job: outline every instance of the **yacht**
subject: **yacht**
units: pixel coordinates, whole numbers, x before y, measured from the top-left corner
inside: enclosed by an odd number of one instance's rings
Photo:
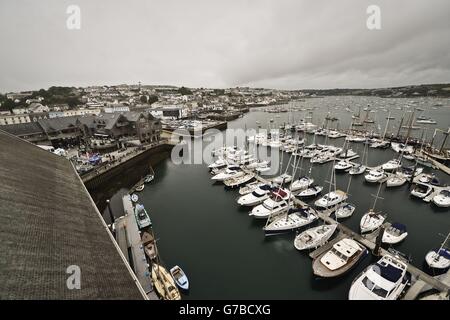
[[[365,179],[367,182],[374,183],[379,182],[386,177],[386,174],[385,174],[383,169],[379,168],[381,169],[371,169],[367,175],[365,175]]]
[[[267,199],[261,204],[253,208],[249,215],[259,219],[266,219],[271,215],[275,215],[283,212],[288,210],[289,205],[291,202],[290,198],[290,194],[286,191],[282,189],[278,189],[272,192],[269,198]]]
[[[346,150],[339,155],[339,158],[342,159],[347,159],[352,158],[356,156],[358,156],[359,157],[357,153],[351,149],[348,149]]]
[[[315,197],[321,193],[323,189],[323,187],[318,185],[314,185],[314,184],[297,194],[296,197],[300,198],[304,198]]]
[[[365,142],[367,138],[363,136],[350,135],[346,135],[348,136],[344,139],[348,142],[354,142],[358,143]]]
[[[333,207],[346,200],[348,195],[344,192],[340,190],[335,190],[337,191],[333,191],[326,194],[321,198],[315,201],[314,205],[318,208],[321,209],[326,209],[332,207]]]
[[[403,185],[407,180],[404,174],[400,172],[397,172],[389,177],[386,182],[386,186],[389,187],[394,187]]]
[[[314,179],[306,176],[301,176],[291,184],[290,188],[291,192],[295,192],[301,190],[307,189],[308,187],[314,183]]]
[[[270,193],[272,190],[272,186],[268,184],[264,184],[258,187],[253,191],[240,197],[237,201],[238,204],[242,206],[253,206],[257,205],[261,203],[268,198],[269,198]]]
[[[433,187],[427,184],[419,183],[417,183],[415,187],[411,190],[411,195],[422,199],[426,197],[432,193],[433,189]]]
[[[439,207],[447,208],[450,207],[450,189],[445,189],[441,191],[435,196],[434,196],[432,200],[435,205]]]
[[[151,225],[152,224],[149,216],[143,205],[139,204],[136,204],[134,214],[135,212],[135,217],[140,230]]]
[[[294,243],[294,247],[298,250],[314,249],[321,246],[327,242],[331,237],[334,233],[337,227],[337,224],[331,224],[329,225],[325,224],[320,226],[311,228],[304,231],[295,237]]]
[[[383,234],[382,241],[383,243],[392,244],[396,244],[404,240],[408,234],[407,230],[405,225],[398,223],[393,223],[392,225],[385,230]]]
[[[385,163],[381,166],[382,169],[386,171],[393,171],[397,169],[401,166],[400,160],[396,159],[393,159]]]
[[[284,233],[292,231],[307,225],[313,222],[317,219],[313,209],[309,207],[303,208],[292,208],[287,211],[285,215],[279,215],[272,221],[266,225],[263,229],[266,236]]]
[[[244,195],[252,192],[259,187],[265,184],[265,183],[257,181],[255,181],[247,184],[239,189],[239,193],[240,195]]]
[[[349,169],[353,167],[353,165],[349,162],[345,160],[342,160],[335,164],[334,169],[337,171],[344,171]]]
[[[276,177],[272,180],[273,182],[279,184],[279,185],[291,182],[292,178],[292,176],[286,173],[285,173],[281,175],[277,177]]]
[[[400,259],[389,254],[382,257],[376,264],[370,266],[354,280],[349,292],[349,300],[395,300],[399,298],[408,284],[411,276],[407,273],[407,265]]]
[[[375,212],[371,209],[370,211],[363,215],[361,219],[360,224],[361,233],[371,232],[377,229],[382,225],[385,220],[386,217],[380,214]]]
[[[348,172],[351,175],[357,175],[361,174],[365,172],[367,168],[364,165],[360,164],[355,164],[357,165],[353,165]]]
[[[239,176],[227,179],[223,181],[224,185],[228,188],[235,188],[245,184],[254,179],[255,175],[254,173],[250,173],[243,175],[239,175]]]
[[[334,130],[330,130],[328,133],[328,138],[334,139],[343,137],[347,137],[345,136],[347,135]]]
[[[414,151],[414,150],[413,146],[409,145],[404,145],[406,144],[392,142],[391,145],[391,147],[395,152],[400,153],[413,153]]]
[[[245,174],[243,171],[241,171],[239,167],[229,167],[223,171],[213,176],[211,179],[217,181],[223,181],[227,179],[236,178],[241,176]]]
[[[228,162],[224,159],[220,158],[208,166],[209,169],[222,168],[224,168],[228,166]]]
[[[332,245],[331,249],[322,253],[318,257],[313,260],[313,273],[318,276],[323,277],[335,277],[343,274],[352,268],[360,259],[368,254],[368,252],[366,248],[354,240],[349,238],[345,238]]]
[[[336,219],[342,219],[350,217],[353,213],[355,211],[356,207],[355,205],[350,203],[344,202],[339,207],[335,212]]]

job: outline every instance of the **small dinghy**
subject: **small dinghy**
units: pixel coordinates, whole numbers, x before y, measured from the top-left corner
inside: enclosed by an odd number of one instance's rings
[[[144,183],[149,183],[154,180],[154,175],[152,174],[147,175],[144,179]]]
[[[188,290],[189,288],[189,282],[187,277],[183,270],[177,265],[170,269],[170,272],[172,276],[175,281],[176,285],[180,288],[184,290]]]
[[[142,234],[142,240],[141,238],[144,247],[144,251],[147,256],[153,261],[157,258],[158,253],[155,239],[153,233],[151,232],[144,231]]]
[[[405,239],[408,234],[406,230],[406,226],[402,224],[398,223],[393,223],[390,227],[385,230],[383,234],[382,241],[383,243],[392,244],[396,244],[400,242]]]
[[[371,232],[379,228],[383,223],[386,217],[382,215],[371,210],[362,216],[360,223],[361,234],[362,233]]]
[[[143,229],[144,228],[152,225],[152,223],[148,214],[145,208],[142,204],[136,204],[134,214],[135,212],[135,216],[139,229]]]
[[[353,213],[355,211],[356,207],[355,205],[350,203],[345,202],[335,211],[335,215],[337,219],[342,219],[350,217]]]
[[[321,246],[327,242],[331,237],[337,228],[337,224],[333,224],[329,225],[326,224],[308,229],[296,236],[294,243],[295,248],[298,250],[314,249]]]
[[[139,199],[138,195],[136,194],[132,194],[131,197],[132,202],[136,203]]]
[[[302,191],[296,195],[296,197],[301,198],[315,197],[320,194],[324,187],[316,185],[313,185],[308,188]]]
[[[135,191],[139,192],[144,190],[145,186],[146,185],[142,184],[140,185],[137,187],[136,187]]]

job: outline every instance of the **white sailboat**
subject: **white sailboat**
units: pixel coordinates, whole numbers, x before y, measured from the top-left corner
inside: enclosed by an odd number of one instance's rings
[[[269,218],[268,222],[263,229],[266,236],[270,235],[274,235],[288,232],[293,231],[309,224],[316,220],[317,218],[313,209],[309,207],[305,207],[301,208],[291,208],[284,214],[276,216],[273,220]]]
[[[381,213],[374,212],[376,204],[378,198],[382,199],[379,195],[382,185],[380,182],[379,186],[374,202],[373,206],[366,214],[365,213],[361,219],[360,224],[361,233],[371,232],[377,229],[382,225],[386,218],[386,216],[381,215]]]
[[[429,251],[426,256],[425,259],[429,267],[435,269],[448,269],[450,266],[450,251],[448,247],[447,246],[447,241],[449,240],[450,234],[450,233],[449,233],[442,244],[441,244],[440,248],[433,250]]]
[[[308,229],[304,231],[295,237],[294,243],[294,247],[298,250],[314,249],[321,246],[327,242],[331,237],[334,233],[337,227],[337,224],[326,224]]]
[[[314,205],[319,209],[327,209],[333,207],[334,207],[347,199],[347,195],[345,192],[336,189],[336,184],[335,169],[334,171],[332,166],[331,169],[331,175],[329,183],[329,192],[319,199],[315,201]],[[334,164],[335,160],[333,163]]]
[[[267,199],[261,204],[253,208],[249,215],[255,218],[260,219],[267,219],[270,215],[274,215],[279,214],[288,210],[289,206],[292,202],[290,198],[291,197],[289,192],[280,188],[279,190],[273,191],[268,199]]]

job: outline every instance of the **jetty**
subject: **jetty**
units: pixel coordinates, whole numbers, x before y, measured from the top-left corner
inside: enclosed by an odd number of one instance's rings
[[[145,293],[150,300],[159,300],[153,288],[149,267],[142,244],[140,232],[135,217],[132,203],[129,196],[125,195],[122,199],[125,215],[120,217],[115,220],[114,225],[116,240],[123,254],[128,261]]]
[[[368,248],[373,254],[378,256],[388,254],[392,254],[380,246],[378,252],[374,252],[377,246],[375,242],[379,232],[380,228],[372,233],[363,235],[355,232],[345,225],[336,221],[330,217],[331,213],[336,209],[333,208],[322,211],[315,210],[317,215],[323,222],[330,224],[337,224],[337,228],[339,232],[338,236],[323,246],[317,249],[310,254],[311,258],[317,257],[326,250],[330,248],[336,242],[345,237],[351,238]],[[416,283],[421,280],[426,285],[439,291],[449,293],[450,291],[450,285],[448,282],[444,282],[426,273],[411,264],[411,263],[407,262],[407,271],[416,279]],[[421,291],[416,288],[421,284],[419,283],[415,288],[414,284],[404,296],[415,300]],[[294,197],[294,203],[300,206],[309,206],[308,204]],[[271,182],[269,180],[265,179],[258,175],[255,178],[259,181],[266,184]],[[389,227],[390,223],[386,223],[382,226],[385,228]],[[244,169],[243,172],[251,172],[248,170]],[[339,240],[335,241],[337,237]]]

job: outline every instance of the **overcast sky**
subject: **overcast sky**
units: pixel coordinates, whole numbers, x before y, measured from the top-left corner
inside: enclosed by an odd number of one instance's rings
[[[313,88],[355,88],[384,87],[410,84],[450,82],[450,0],[444,0],[221,0],[89,0],[85,1],[77,0],[0,0],[0,92],[46,88],[53,85],[85,86],[89,85],[131,83],[184,85],[194,87],[220,87],[251,86],[292,89]],[[68,30],[66,26],[66,7],[71,4],[78,4],[81,10],[81,30]],[[381,7],[381,30],[368,30],[366,9],[372,3]]]

